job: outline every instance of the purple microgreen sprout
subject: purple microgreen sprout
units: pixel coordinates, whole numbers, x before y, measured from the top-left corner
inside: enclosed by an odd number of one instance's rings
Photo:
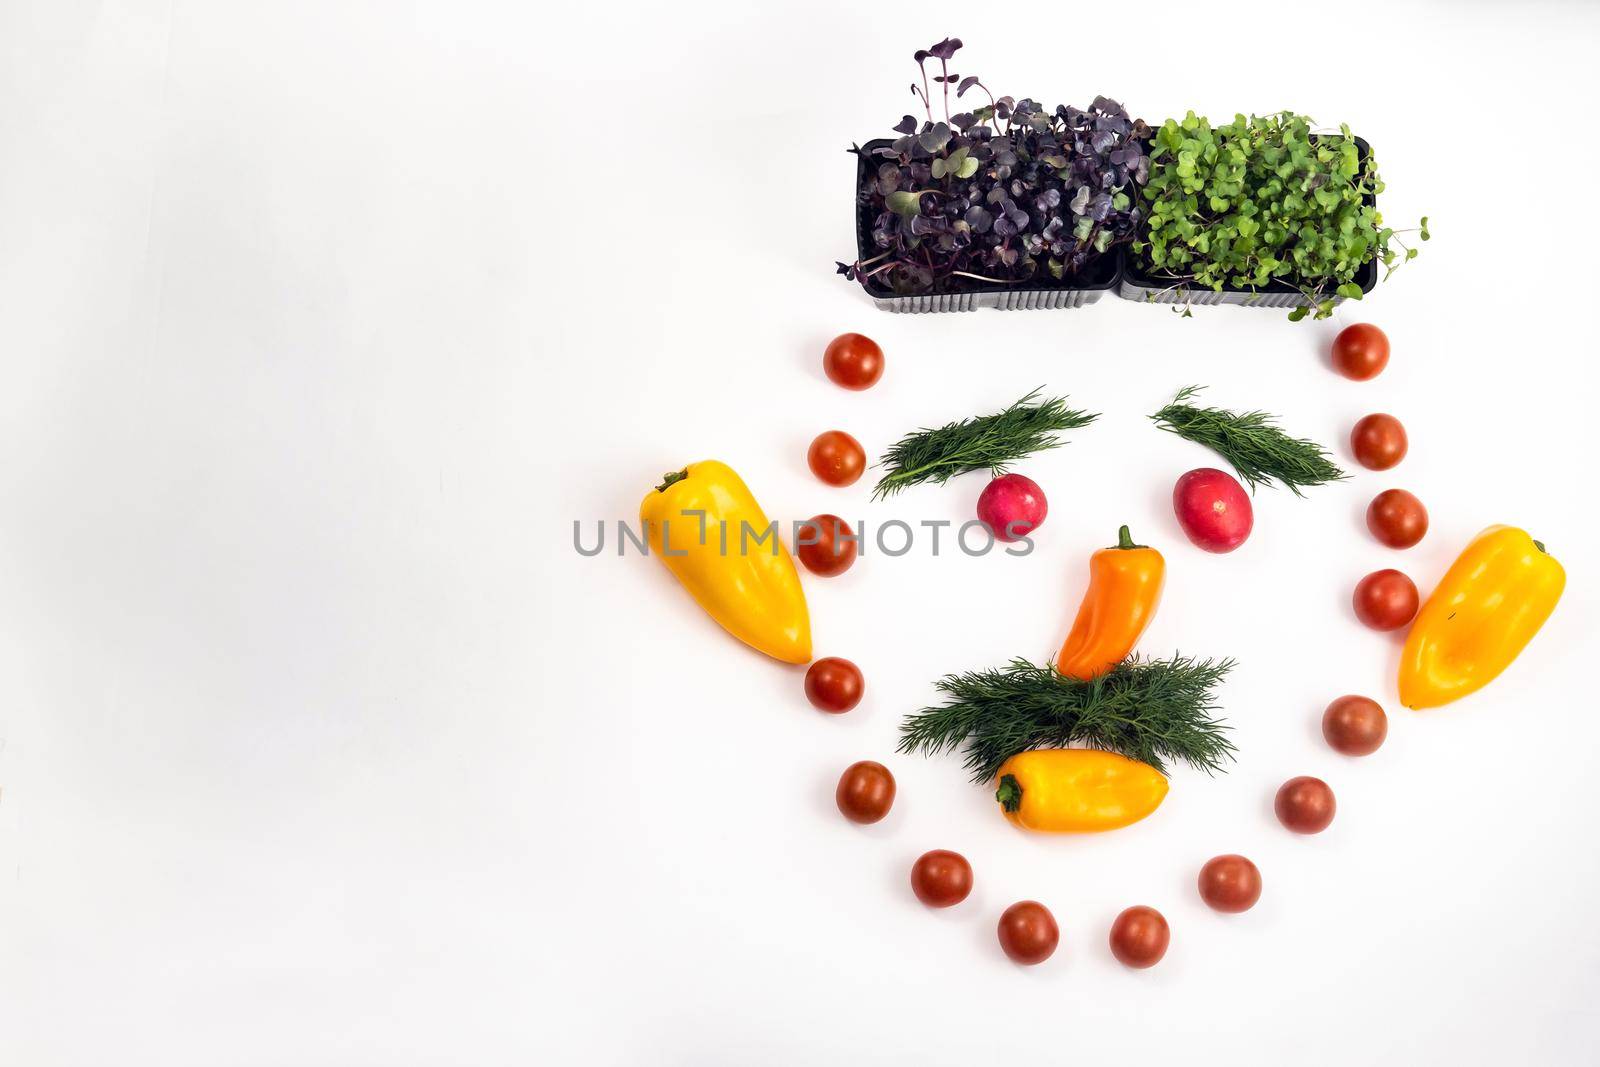
[[[947,38],[914,54],[922,80],[910,86],[927,116],[922,123],[907,114],[893,128],[896,140],[870,150],[858,195],[862,232],[874,254],[838,266],[839,273],[878,293],[916,294],[960,290],[975,284],[1005,286],[1058,283],[1074,278],[1114,247],[1131,240],[1142,218],[1140,188],[1150,176],[1145,143],[1152,133],[1142,121],[1131,119],[1117,102],[1098,96],[1086,110],[1061,105],[1050,111],[1029,98],[997,97],[979,77],[951,72],[950,62],[963,43]],[[982,89],[989,102],[968,112],[951,112],[950,89],[954,84],[958,101],[972,88]],[[943,120],[931,110],[931,84],[942,85]],[[929,76],[928,59],[939,60],[939,74]]]

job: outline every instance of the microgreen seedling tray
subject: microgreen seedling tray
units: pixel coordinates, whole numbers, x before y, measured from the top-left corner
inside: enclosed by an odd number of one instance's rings
[[[1307,302],[1298,289],[1279,280],[1257,289],[1225,287],[1219,291],[1204,287],[1191,287],[1178,280],[1150,275],[1141,270],[1139,254],[1128,252],[1123,261],[1117,295],[1124,299],[1153,303],[1193,306],[1226,305],[1279,309],[1299,307]],[[1377,284],[1379,264],[1374,259],[1362,266],[1351,280],[1366,294]],[[1370,146],[1363,138],[1353,137],[1362,163],[1370,153]],[[1367,204],[1375,207],[1376,195],[1371,194],[1364,198]],[[1335,294],[1331,297],[1336,305],[1346,299]]]
[[[880,310],[901,313],[950,312],[990,308],[1002,310],[1025,309],[1074,308],[1094,303],[1117,286],[1123,260],[1123,248],[1110,250],[1096,259],[1091,269],[1058,283],[1051,279],[1008,285],[974,282],[950,292],[910,295],[898,294],[869,278],[864,288]],[[893,145],[890,139],[875,139],[861,146],[855,178],[856,226],[859,258],[864,260],[877,253],[871,242],[872,213],[860,201],[859,192],[867,179],[871,156],[875,149]]]

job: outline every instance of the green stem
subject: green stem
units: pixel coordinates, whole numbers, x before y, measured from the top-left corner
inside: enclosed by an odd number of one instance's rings
[[[685,479],[689,476],[686,468],[676,472],[671,472],[664,474],[662,483],[656,487],[656,492],[664,492],[671,486],[677,482]]]
[[[1143,545],[1135,543],[1131,537],[1130,526],[1124,525],[1119,528],[1118,539],[1118,543],[1113,547],[1120,550],[1127,550],[1148,547]]]
[[[1547,550],[1543,542],[1537,540],[1533,540],[1533,544],[1541,553],[1548,554]]]
[[[996,800],[1001,804],[1004,811],[1008,813],[1015,813],[1020,806],[1023,791],[1014,775],[1007,774],[1001,778],[996,794]]]

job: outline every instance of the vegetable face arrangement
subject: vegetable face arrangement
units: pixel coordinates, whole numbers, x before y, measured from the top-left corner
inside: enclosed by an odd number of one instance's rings
[[[1217,688],[1234,667],[1232,659],[1140,656],[1134,651],[1161,602],[1168,561],[1122,526],[1115,543],[1091,554],[1088,583],[1069,632],[1052,664],[1016,659],[1002,668],[947,675],[934,685],[946,701],[906,715],[899,728],[899,753],[935,756],[960,751],[973,781],[991,790],[1003,818],[1020,831],[1049,834],[1090,834],[1127,827],[1155,814],[1170,793],[1169,768],[1176,761],[1210,774],[1226,769],[1236,752],[1217,707]],[[746,643],[782,661],[808,664],[803,692],[814,708],[837,716],[864,702],[864,673],[849,659],[831,655],[811,662],[809,621],[798,571],[746,485],[727,465],[707,460],[668,474],[640,505],[650,547],[712,617]],[[1361,579],[1351,603],[1358,620],[1376,630],[1410,629],[1400,661],[1399,698],[1407,708],[1435,707],[1475,692],[1504,672],[1553,612],[1564,588],[1565,572],[1540,542],[1512,527],[1493,527],[1468,546],[1421,607],[1415,582],[1389,567]],[[1033,480],[1004,469],[1098,419],[1058,398],[1038,400],[1038,390],[1002,411],[908,434],[885,454],[875,497],[981,470],[995,478],[979,497],[979,518],[1000,537],[1033,535],[1046,515],[1044,492]],[[1282,486],[1294,493],[1347,478],[1320,443],[1290,436],[1259,410],[1242,414],[1192,403],[1198,390],[1189,386],[1150,417],[1157,427],[1221,455],[1252,489]],[[1209,552],[1231,552],[1245,543],[1254,522],[1249,494],[1225,471],[1204,467],[1181,476],[1173,493],[1176,523],[1196,546]],[[1332,701],[1321,715],[1322,738],[1334,753],[1361,759],[1379,751],[1389,731],[1385,709],[1369,697],[1349,693]],[[1044,904],[1026,899],[1007,907],[995,928],[1001,950],[1016,963],[1032,966],[1052,958],[1061,940],[1056,918]],[[864,826],[889,818],[898,794],[894,774],[881,762],[860,759],[839,775],[834,801],[844,819]],[[1167,953],[1172,930],[1160,910],[1139,904],[1122,910],[1108,932],[1110,955],[1129,968],[1155,966]],[[1261,871],[1243,855],[1225,854],[1206,862],[1194,883],[1203,902],[1221,914],[1250,910],[1263,892]],[[1305,836],[1323,833],[1336,821],[1335,791],[1322,778],[1297,774],[1278,788],[1272,808],[1284,830]],[[910,868],[914,897],[929,908],[957,907],[970,896],[975,873],[964,855],[935,848]],[[835,575],[855,563],[858,534],[835,515],[822,514],[796,528],[797,555],[813,575]],[[1393,487],[1374,497],[1367,524],[1377,543],[1404,550],[1427,536],[1427,512],[1411,492]],[[828,347],[825,373],[844,388],[868,388],[883,374],[883,351],[866,337],[845,334]],[[1351,450],[1366,469],[1392,470],[1406,454],[1404,431],[1390,415],[1369,415],[1351,432]],[[844,487],[858,480],[865,450],[845,431],[830,431],[814,440],[807,462],[822,485]],[[1375,378],[1389,358],[1387,337],[1362,323],[1343,332],[1334,344],[1333,367],[1355,381]]]
[[[916,55],[921,81],[913,86],[926,118],[904,117],[892,142],[856,150],[865,163],[859,195],[864,237],[861,257],[839,269],[871,292],[956,292],[985,286],[1070,285],[1107,266],[1158,276],[1199,300],[1203,290],[1294,294],[1294,318],[1328,315],[1337,300],[1360,298],[1379,262],[1391,269],[1417,254],[1377,214],[1373,200],[1382,187],[1372,155],[1346,128],[1322,133],[1291,112],[1213,127],[1192,114],[1152,132],[1104,97],[1085,110],[993,96],[980,80],[949,69],[960,42],[949,38]],[[1217,698],[1234,660],[1136,652],[1167,586],[1168,560],[1122,526],[1114,544],[1094,552],[1076,617],[1051,663],[1018,658],[1001,667],[948,674],[933,684],[944,701],[907,714],[899,725],[898,753],[936,757],[959,752],[973,783],[991,792],[1004,820],[1025,833],[1088,834],[1128,827],[1156,814],[1170,792],[1169,772],[1177,762],[1210,775],[1227,769],[1237,754]],[[743,642],[785,663],[808,664],[802,689],[810,705],[830,715],[849,714],[867,701],[863,670],[839,655],[812,660],[810,624],[798,569],[744,482],[725,464],[707,460],[668,474],[640,505],[650,547],[708,614]],[[1386,567],[1359,580],[1350,601],[1355,620],[1376,631],[1408,631],[1401,657],[1397,696],[1407,708],[1436,707],[1475,692],[1502,674],[1555,610],[1566,576],[1542,543],[1511,527],[1491,527],[1468,547],[1423,603],[1411,577]],[[1203,405],[1190,385],[1148,417],[1157,428],[1212,452],[1235,473],[1203,466],[1178,477],[1172,493],[1174,524],[1198,550],[1222,555],[1243,549],[1256,526],[1252,493],[1286,487],[1294,496],[1350,478],[1321,443],[1285,432],[1271,414]],[[1101,417],[1037,390],[1001,410],[907,433],[882,454],[872,500],[981,471],[992,479],[977,500],[978,519],[999,541],[1034,538],[1049,512],[1044,488],[1012,467]],[[1369,758],[1384,745],[1390,721],[1378,701],[1348,693],[1326,705],[1320,727],[1329,750],[1347,758]],[[878,760],[856,760],[838,777],[834,802],[846,821],[867,826],[891,818],[898,794],[894,773]],[[1040,965],[1057,951],[1061,929],[1045,904],[1024,899],[1003,910],[995,929],[1001,951],[1018,965]],[[1230,852],[1205,862],[1194,884],[1202,902],[1218,913],[1246,912],[1261,898],[1263,874],[1248,857]],[[837,576],[857,562],[860,532],[825,512],[796,527],[795,554],[813,577]],[[1160,910],[1137,904],[1119,913],[1105,941],[1113,957],[1131,969],[1156,965],[1168,951],[1172,930]],[[1338,810],[1333,788],[1318,776],[1293,775],[1276,792],[1272,809],[1285,831],[1312,836],[1331,828]],[[974,868],[962,854],[934,848],[910,867],[911,892],[928,908],[960,907],[974,887]],[[1404,551],[1428,536],[1428,511],[1408,489],[1385,486],[1368,507],[1367,528],[1377,544]],[[827,345],[824,375],[843,389],[868,390],[885,374],[885,353],[869,337],[847,332]],[[1352,382],[1376,379],[1390,360],[1389,338],[1372,324],[1353,324],[1334,339],[1328,365]],[[829,493],[858,484],[867,450],[846,430],[827,430],[812,441],[806,464]],[[1389,471],[1403,463],[1409,442],[1398,418],[1374,412],[1351,428],[1350,452],[1363,470]],[[950,109],[974,89],[987,101],[967,113]],[[1205,567],[1205,557],[1185,550],[1184,565]],[[1249,565],[1248,549],[1226,565]]]

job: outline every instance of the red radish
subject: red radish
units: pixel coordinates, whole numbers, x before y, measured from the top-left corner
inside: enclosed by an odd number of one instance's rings
[[[1248,495],[1231,475],[1213,468],[1200,468],[1184,474],[1176,483],[1173,494],[1173,505],[1178,522],[1191,542],[1206,552],[1229,553],[1244,543],[1253,528],[1253,509]]]
[[[1046,517],[1048,505],[1041,488],[1033,480],[1018,474],[1006,474],[993,479],[980,495],[977,505],[977,517],[989,527],[998,541],[1013,542],[1021,539],[1042,523]]]

